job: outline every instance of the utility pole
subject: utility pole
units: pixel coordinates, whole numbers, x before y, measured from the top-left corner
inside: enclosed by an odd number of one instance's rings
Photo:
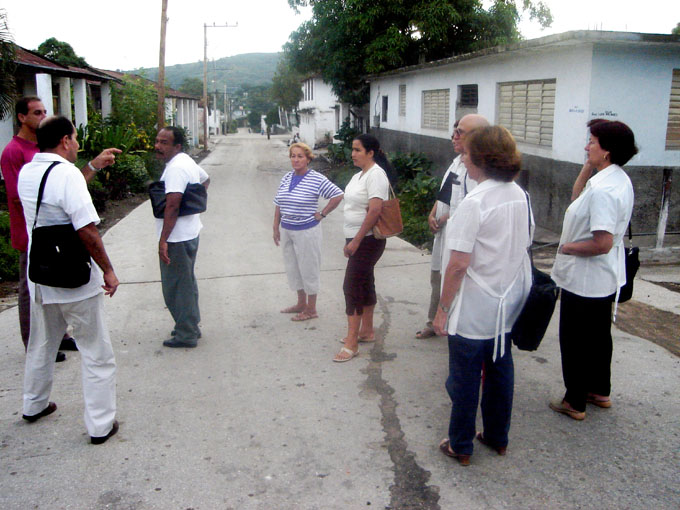
[[[237,27],[238,23],[230,26],[226,21],[224,25],[217,25],[213,22],[211,26],[204,22],[204,63],[203,68],[204,74],[203,85],[204,121],[204,148],[208,149],[208,103],[207,80],[207,28],[224,28]]]
[[[160,37],[159,64],[159,68],[157,86],[158,95],[157,116],[157,125],[159,130],[165,126],[165,86],[164,82],[165,78],[165,49],[166,35],[167,13],[167,6],[168,0],[162,0],[161,32]]]

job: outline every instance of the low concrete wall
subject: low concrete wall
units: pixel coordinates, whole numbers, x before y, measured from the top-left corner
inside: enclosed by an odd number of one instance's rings
[[[571,189],[582,165],[529,155],[522,155],[522,172],[518,180],[519,184],[530,192],[532,199],[532,205],[536,222],[540,226],[555,232],[561,232],[564,213],[570,202]],[[625,169],[631,179],[635,194],[635,201],[632,224],[634,233],[656,232],[660,209],[663,180],[663,167],[626,166]],[[437,175],[442,175],[455,156],[452,144],[449,140],[406,133],[373,127],[370,131],[380,140],[382,148],[387,152],[424,152],[433,162],[433,172]],[[666,232],[680,232],[680,200],[672,200],[680,193],[677,189],[672,192]],[[674,167],[675,174],[680,173],[680,167]]]

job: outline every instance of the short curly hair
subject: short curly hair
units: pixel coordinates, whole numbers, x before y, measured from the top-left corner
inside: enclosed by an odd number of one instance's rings
[[[504,182],[510,182],[514,180],[521,168],[521,155],[517,149],[515,141],[510,132],[502,126],[488,126],[472,130],[468,134],[464,143],[465,150],[473,164],[482,170],[488,178]]]
[[[602,149],[609,152],[610,161],[615,164],[621,166],[625,165],[638,151],[633,132],[625,123],[618,121],[612,121],[600,118],[590,120],[587,124],[590,130],[591,135],[597,138],[599,144]]]
[[[301,142],[297,142],[292,144],[291,144],[289,148],[289,158],[291,154],[292,156],[292,149],[297,148],[301,149],[309,161],[310,161],[315,158],[311,148],[306,144]]]

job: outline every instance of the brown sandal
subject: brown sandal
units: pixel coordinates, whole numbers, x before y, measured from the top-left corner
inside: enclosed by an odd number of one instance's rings
[[[453,451],[450,446],[450,439],[445,439],[440,442],[439,447],[440,451],[445,455],[452,458],[456,459],[462,466],[470,466],[470,459],[471,455],[465,454],[459,454]]]
[[[487,441],[484,437],[482,432],[476,432],[476,439],[482,444],[496,451],[498,455],[502,456],[506,455],[507,450],[507,446],[497,446],[493,445]]]
[[[437,336],[435,331],[431,328],[427,327],[415,333],[415,337],[418,339],[425,339]]]

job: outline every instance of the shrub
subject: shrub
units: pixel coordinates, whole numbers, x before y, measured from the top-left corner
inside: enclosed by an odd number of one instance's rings
[[[4,211],[0,211],[0,280],[7,281],[18,281],[19,277],[19,252],[11,247],[10,236],[10,222],[8,212]]]
[[[137,193],[145,191],[147,183],[150,179],[150,177],[142,157],[132,154],[122,154],[117,156],[115,164],[102,170],[97,174],[96,178],[108,192],[108,198],[115,200],[123,198],[130,193]]]
[[[434,202],[439,188],[438,179],[424,170],[419,170],[414,178],[406,181],[401,181],[399,196],[404,228],[402,236],[411,243],[417,246],[431,248],[433,239],[428,225],[427,218]]]

